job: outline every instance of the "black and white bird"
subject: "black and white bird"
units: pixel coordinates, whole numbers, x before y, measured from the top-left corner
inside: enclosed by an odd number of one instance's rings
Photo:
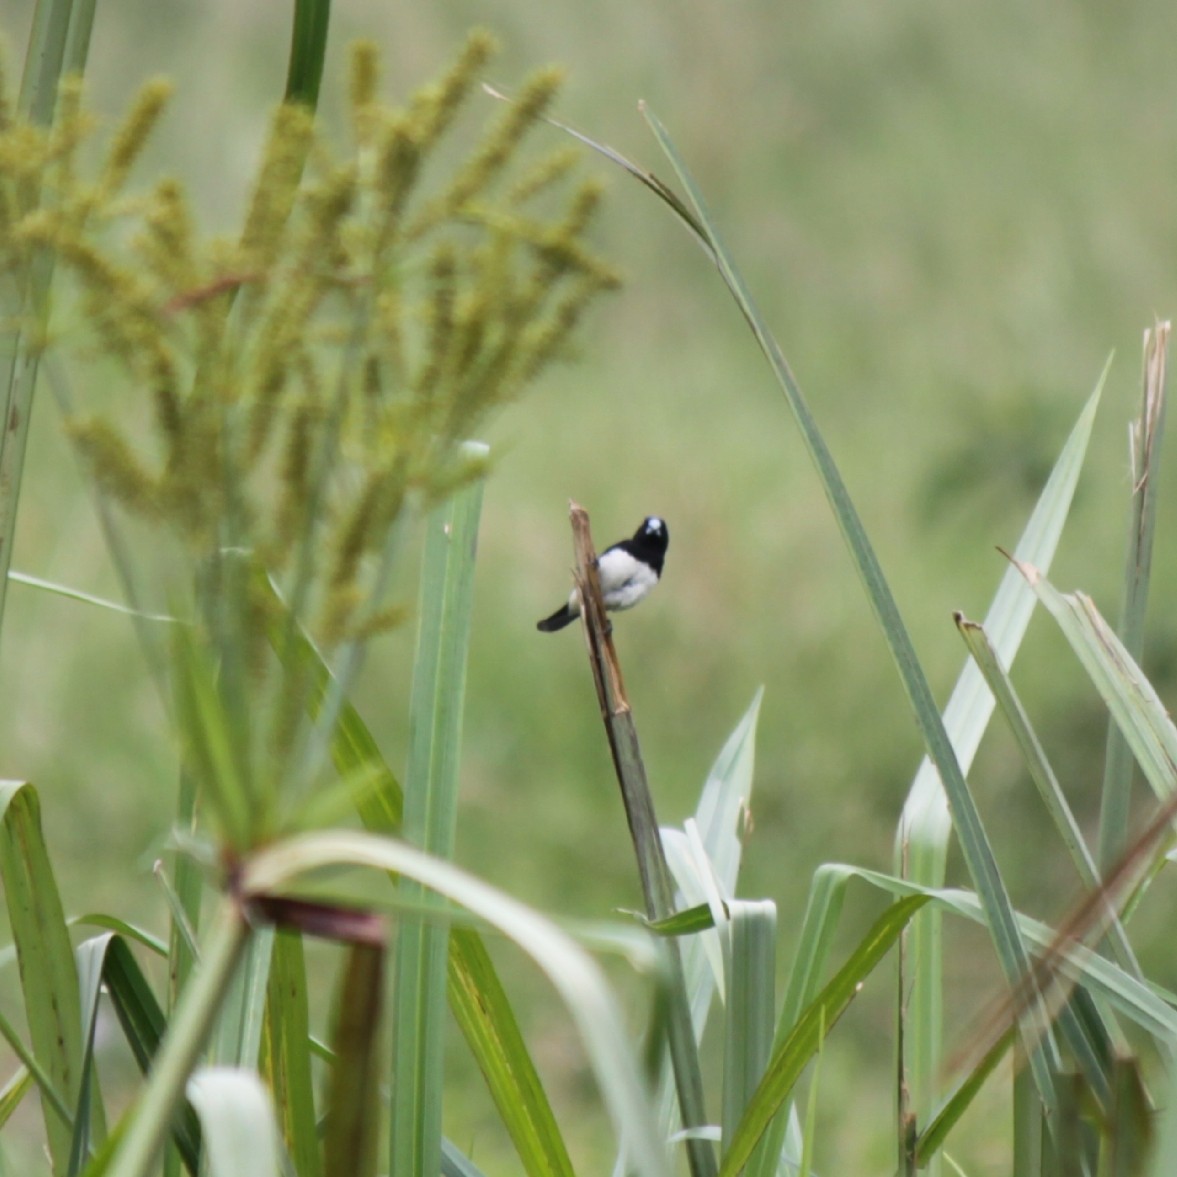
[[[609,611],[619,611],[631,608],[645,598],[659,581],[669,540],[668,530],[662,518],[652,516],[646,518],[630,538],[613,545],[598,556],[597,568],[605,608]],[[574,587],[566,604],[548,617],[538,622],[537,627],[542,632],[554,632],[570,624],[581,614],[580,592]]]

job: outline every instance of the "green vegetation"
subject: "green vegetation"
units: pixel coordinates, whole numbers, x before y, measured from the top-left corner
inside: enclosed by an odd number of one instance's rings
[[[848,1172],[1163,1174],[1177,1133],[1171,1060],[1177,1028],[1171,949],[1154,934],[1168,884],[1177,732],[1164,707],[1170,623],[1145,624],[1150,588],[1173,564],[1160,505],[1168,325],[1148,331],[1130,478],[1109,476],[1096,413],[1123,426],[1123,362],[1080,399],[1121,326],[1081,281],[1066,326],[1042,309],[1056,260],[1029,181],[1001,206],[976,161],[1017,149],[1065,187],[1076,175],[1031,139],[1052,111],[1076,159],[1081,124],[1144,40],[1075,16],[1102,51],[1080,67],[1035,31],[976,14],[929,37],[926,13],[875,17],[850,4],[790,28],[784,88],[761,12],[743,30],[693,10],[675,33],[675,66],[726,60],[765,119],[757,135],[781,198],[754,238],[705,202],[739,195],[744,121],[722,103],[679,114],[676,70],[634,88],[618,45],[597,80],[652,99],[640,165],[596,141],[610,116],[582,117],[556,71],[498,63],[490,37],[412,13],[389,48],[326,49],[350,15],[305,0],[292,6],[293,39],[266,101],[233,91],[238,120],[184,116],[186,82],[146,81],[170,56],[111,82],[102,15],[83,0],[38,0],[20,87],[0,75],[0,373],[6,397],[0,478],[0,745],[0,870],[7,920],[0,955],[0,1172],[263,1174],[689,1172],[691,1177]],[[562,501],[573,492],[608,531],[655,510],[674,531],[665,588],[611,639],[592,608],[586,620],[599,709],[575,639],[536,641],[532,624],[562,582]],[[952,298],[954,268],[971,255],[977,280],[997,275],[1011,304],[974,338]],[[587,518],[574,512],[577,578],[592,580]],[[611,748],[637,861],[629,859],[607,762]],[[454,63],[436,82],[416,77],[429,44]],[[598,253],[624,258],[634,289],[603,303],[619,272]],[[1142,135],[1115,123],[1116,150],[1132,161]],[[959,139],[961,174],[927,164]],[[1070,69],[1097,95],[1063,102]],[[410,100],[388,105],[380,64]],[[1114,628],[1094,599],[1123,596]],[[263,131],[262,106],[287,96]]]

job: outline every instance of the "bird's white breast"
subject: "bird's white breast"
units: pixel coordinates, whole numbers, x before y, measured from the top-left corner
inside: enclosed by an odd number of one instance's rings
[[[658,577],[651,567],[622,549],[606,551],[599,559],[598,572],[606,608],[613,611],[628,609],[643,599],[657,583]]]

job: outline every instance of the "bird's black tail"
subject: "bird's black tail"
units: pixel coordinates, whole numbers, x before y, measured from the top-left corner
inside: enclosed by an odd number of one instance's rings
[[[537,623],[537,629],[543,632],[555,632],[572,623],[578,615],[566,604],[553,614]]]

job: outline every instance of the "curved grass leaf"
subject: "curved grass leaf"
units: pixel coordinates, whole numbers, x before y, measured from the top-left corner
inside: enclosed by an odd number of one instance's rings
[[[42,835],[39,802],[35,789],[25,782],[0,781],[0,873],[18,960],[32,1055],[59,1099],[70,1109],[76,1107],[82,1087],[83,1056],[81,999],[75,961],[56,883]],[[53,1098],[42,1100],[46,1134],[55,1174],[68,1173],[73,1141],[71,1112],[61,1115]]]
[[[242,880],[245,893],[280,893],[308,873],[340,865],[407,874],[496,927],[532,957],[552,982],[575,1022],[611,1118],[637,1169],[646,1177],[668,1177],[668,1162],[656,1131],[649,1100],[633,1057],[630,1035],[597,963],[572,939],[541,914],[465,872],[392,839],[347,830],[297,836],[258,852],[245,864]]]
[[[928,754],[942,782],[965,863],[987,914],[987,924],[1003,972],[1012,987],[1028,972],[1029,958],[1019,933],[1010,900],[957,757],[895,601],[839,471],[785,359],[717,231],[696,184],[664,128],[650,111],[643,109],[647,121],[674,168],[706,233],[720,274],[752,330],[790,407],[867,593],[867,597],[890,650]],[[1044,1101],[1049,1104],[1053,1092],[1045,1050],[1053,1054],[1049,1032],[1032,1055],[1031,1066]],[[1075,1053],[1085,1054],[1083,1039],[1069,1019],[1061,1024]]]
[[[233,1067],[205,1067],[194,1073],[187,1085],[188,1097],[200,1118],[207,1155],[208,1177],[281,1177],[277,1143],[278,1133],[268,1093],[255,1072]]]

